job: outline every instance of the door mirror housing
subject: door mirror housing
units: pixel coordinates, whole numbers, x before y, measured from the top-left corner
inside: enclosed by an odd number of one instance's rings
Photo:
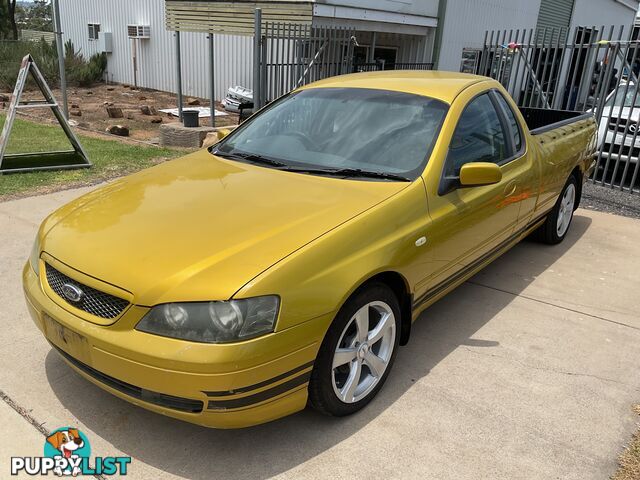
[[[216,133],[218,141],[220,141],[225,138],[225,137],[231,133],[231,130],[229,129],[223,128],[225,129],[220,129],[216,131]]]
[[[463,165],[460,170],[459,181],[461,186],[466,187],[488,185],[499,183],[502,179],[502,173],[499,166],[495,163],[483,162],[474,162]]]

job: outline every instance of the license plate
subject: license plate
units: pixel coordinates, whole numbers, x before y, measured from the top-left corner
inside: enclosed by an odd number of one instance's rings
[[[91,365],[90,353],[90,349],[87,338],[64,326],[46,314],[43,317],[46,336],[48,340],[71,356],[85,364]]]

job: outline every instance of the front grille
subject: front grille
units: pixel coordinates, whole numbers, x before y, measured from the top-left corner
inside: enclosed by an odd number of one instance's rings
[[[66,302],[71,305],[92,315],[106,319],[112,319],[119,316],[129,304],[129,302],[120,298],[92,288],[70,278],[59,271],[47,263],[45,263],[47,281],[51,289]],[[71,301],[63,294],[63,285],[70,284],[83,291],[83,295],[80,301],[76,302]]]
[[[638,124],[633,121],[629,121],[623,118],[617,118],[611,117],[609,125],[609,130],[617,131],[623,133],[627,132],[629,136],[630,135],[634,135],[638,128]]]
[[[602,152],[604,154],[608,154],[610,153],[614,155],[629,156],[629,155],[633,158],[637,158],[640,154],[640,147],[632,147],[626,145],[622,147],[618,144],[613,144],[613,146],[608,142],[604,144]]]
[[[204,405],[202,401],[182,398],[159,393],[147,390],[141,388],[122,381],[98,371],[74,358],[53,344],[51,345],[69,362],[88,375],[100,382],[108,386],[129,396],[163,407],[190,413],[197,413],[202,412]]]

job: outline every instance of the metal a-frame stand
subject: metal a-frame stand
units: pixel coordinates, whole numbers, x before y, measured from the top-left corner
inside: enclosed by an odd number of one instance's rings
[[[86,168],[91,167],[92,165],[80,143],[60,109],[46,81],[38,68],[31,55],[26,55],[23,59],[5,123],[0,138],[0,174],[9,173]],[[35,108],[50,108],[64,131],[74,150],[36,153],[5,154],[6,149],[17,111],[21,109],[32,109]],[[44,97],[44,101],[19,102],[29,73],[31,73],[34,80]]]

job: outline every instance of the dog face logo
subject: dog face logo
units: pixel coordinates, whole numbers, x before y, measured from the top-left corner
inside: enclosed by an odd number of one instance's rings
[[[66,469],[58,467],[53,470],[55,474],[60,476],[69,474],[76,476],[81,473],[80,464],[81,457],[88,457],[90,454],[90,448],[86,439],[82,433],[76,428],[60,428],[53,432],[46,438],[45,449],[45,455],[55,458],[65,458],[71,466]]]
[[[84,446],[84,442],[80,436],[78,430],[70,428],[71,429],[58,431],[48,437],[47,440],[55,449],[60,451],[65,458],[70,458],[73,452]]]
[[[129,466],[131,462],[131,457],[125,456],[96,456],[92,461],[91,454],[91,445],[86,435],[76,428],[62,427],[52,431],[44,442],[44,451],[42,456],[11,456],[11,475],[48,476],[51,472],[58,476],[95,476],[99,478],[106,476],[115,476],[119,478],[127,475]]]

